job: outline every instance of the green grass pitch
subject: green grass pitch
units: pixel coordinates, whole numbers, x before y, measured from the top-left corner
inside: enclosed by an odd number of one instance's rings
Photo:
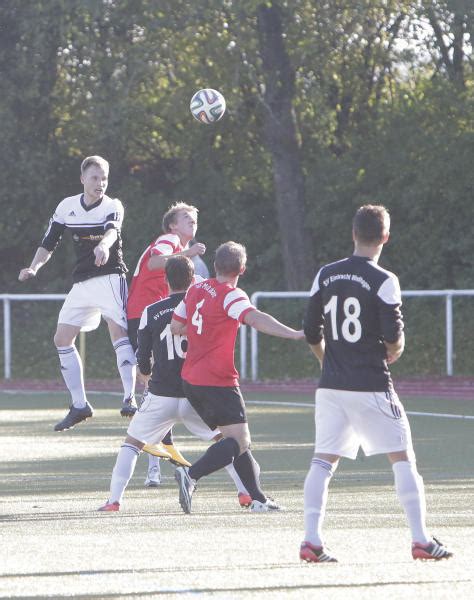
[[[89,398],[96,409],[95,417],[70,432],[54,433],[53,426],[64,414],[67,400],[64,394],[28,394],[0,392],[0,527],[1,533],[0,598],[123,598],[300,599],[316,597],[331,599],[458,599],[472,597],[474,586],[474,421],[415,416],[410,418],[420,471],[426,482],[429,529],[455,552],[453,560],[437,563],[419,563],[411,560],[409,531],[395,495],[391,471],[384,456],[342,462],[331,484],[325,531],[326,542],[339,560],[339,564],[305,565],[298,561],[298,548],[303,536],[303,484],[313,450],[313,408],[258,404],[259,400],[311,402],[309,396],[249,395],[249,416],[254,455],[261,464],[263,488],[286,508],[279,514],[252,514],[239,507],[234,486],[224,471],[201,481],[193,500],[193,515],[182,514],[171,465],[162,462],[163,485],[157,489],[143,488],[148,459],[140,457],[120,513],[104,514],[96,510],[107,498],[110,475],[127,425],[118,413],[120,398],[110,395],[94,395]],[[474,415],[474,403],[420,399],[406,401],[407,410]],[[175,431],[176,443],[191,460],[199,456],[206,446],[178,426]]]

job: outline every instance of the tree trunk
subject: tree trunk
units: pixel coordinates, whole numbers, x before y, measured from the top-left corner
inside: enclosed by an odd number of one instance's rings
[[[265,84],[263,99],[265,107],[265,118],[264,129],[266,144],[272,156],[277,213],[282,246],[282,255],[285,278],[289,290],[301,290],[309,287],[314,268],[311,256],[308,231],[305,226],[305,209],[304,205],[305,187],[300,158],[300,149],[292,103],[295,92],[295,73],[287,55],[283,39],[280,9],[276,2],[260,5],[257,10],[259,41]]]

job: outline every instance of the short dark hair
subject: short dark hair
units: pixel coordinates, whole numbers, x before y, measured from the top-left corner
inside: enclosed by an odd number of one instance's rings
[[[197,218],[198,209],[194,206],[187,204],[183,202],[177,202],[168,208],[162,219],[162,229],[164,233],[170,233],[170,224],[175,223],[177,215],[182,211],[189,213],[194,213]]]
[[[239,275],[243,267],[245,267],[247,259],[246,248],[242,245],[233,241],[229,241],[220,245],[217,249],[214,261],[216,273],[221,275],[230,276]]]
[[[368,204],[360,207],[355,214],[353,221],[353,230],[355,239],[361,243],[370,244],[378,244],[382,243],[384,236],[389,232],[390,224],[390,216],[388,211],[383,205],[372,205]]]
[[[165,272],[168,283],[171,290],[187,290],[192,283],[194,275],[194,264],[189,258],[183,255],[178,255],[176,256],[172,256],[166,261],[165,268]]]

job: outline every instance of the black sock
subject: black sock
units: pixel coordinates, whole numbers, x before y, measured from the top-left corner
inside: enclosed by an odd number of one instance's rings
[[[249,449],[247,451],[234,460],[234,467],[236,471],[253,500],[256,500],[264,503],[266,501],[266,497],[260,487],[260,482],[255,470],[254,460]]]
[[[238,442],[233,438],[225,438],[213,444],[209,447],[204,455],[200,458],[190,467],[189,472],[190,477],[197,480],[204,476],[208,475],[228,465],[238,456],[240,449]]]
[[[162,441],[163,444],[168,445],[172,445],[173,443],[172,430],[171,428],[163,438]]]

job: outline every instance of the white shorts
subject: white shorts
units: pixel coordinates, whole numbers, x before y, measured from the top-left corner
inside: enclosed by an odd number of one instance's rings
[[[127,431],[128,435],[143,443],[153,444],[160,442],[168,431],[177,423],[183,423],[192,434],[205,441],[210,441],[221,432],[217,429],[211,430],[202,420],[186,398],[167,397],[154,395],[148,392],[138,410],[133,417]]]
[[[112,320],[126,330],[127,326],[126,310],[127,298],[127,283],[124,275],[110,274],[89,279],[81,282],[75,283],[66,298],[58,316],[58,323],[74,325],[80,327],[82,331],[91,331],[99,327],[101,316]]]
[[[315,419],[316,429],[315,452],[338,455],[352,459],[356,458],[359,448],[361,446],[366,456],[399,451],[407,451],[413,456],[413,450],[410,426],[404,409],[395,392],[361,392],[327,389],[318,389],[316,393],[316,402]]]

